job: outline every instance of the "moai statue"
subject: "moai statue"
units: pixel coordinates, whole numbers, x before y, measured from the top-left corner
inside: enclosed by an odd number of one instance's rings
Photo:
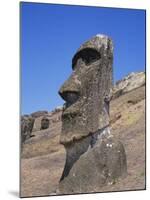
[[[108,37],[104,35],[97,35],[82,45],[72,59],[72,65],[73,71],[70,77],[62,86],[59,91],[60,96],[66,101],[62,115],[62,132],[60,138],[60,143],[63,144],[66,150],[66,161],[63,173],[60,180],[58,193],[68,194],[73,193],[81,193],[97,191],[104,185],[113,183],[118,178],[126,174],[126,157],[123,145],[113,137],[114,136],[110,133],[109,120],[109,104],[111,96],[112,82],[112,73],[113,49],[112,40]]]

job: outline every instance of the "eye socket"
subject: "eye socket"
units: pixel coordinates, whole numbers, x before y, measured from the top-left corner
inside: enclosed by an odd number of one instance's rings
[[[94,62],[100,59],[101,57],[99,53],[99,52],[94,49],[90,48],[85,48],[87,49],[84,49],[77,53],[74,57],[72,61],[72,65],[73,69],[74,69],[76,65],[78,60],[80,59],[81,60],[86,64],[84,65],[89,65]]]

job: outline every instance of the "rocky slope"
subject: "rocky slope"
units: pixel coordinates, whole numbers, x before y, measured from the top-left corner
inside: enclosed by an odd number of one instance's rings
[[[59,138],[61,131],[61,119],[62,107],[59,107],[52,112],[45,111],[33,113],[29,115],[22,116],[21,124],[22,132],[21,171],[21,197],[30,196],[51,195],[56,194],[56,192],[59,180],[62,173],[65,162],[65,151],[63,146],[59,144]],[[106,187],[107,186],[101,188],[100,192],[109,191],[144,189],[145,187],[145,75],[144,71],[139,73],[132,73],[120,81],[117,82],[112,91],[112,99],[110,107],[111,123],[111,130],[115,136],[121,140],[125,147],[127,157],[128,175],[125,179],[121,180],[114,184]],[[93,187],[93,192],[98,190]]]

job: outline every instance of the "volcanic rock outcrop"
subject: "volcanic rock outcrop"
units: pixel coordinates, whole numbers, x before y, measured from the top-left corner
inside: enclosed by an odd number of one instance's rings
[[[73,72],[67,81],[62,86],[59,91],[60,96],[66,101],[62,114],[62,132],[60,138],[60,143],[63,144],[66,150],[66,161],[63,173],[60,180],[58,192],[62,194],[94,192],[95,187],[101,187],[108,184],[113,184],[118,178],[126,175],[127,170],[127,166],[125,150],[122,143],[114,138],[110,131],[109,108],[109,103],[112,96],[112,80],[113,46],[112,41],[109,37],[102,35],[97,35],[92,38],[81,46],[73,58],[72,63]]]
[[[131,91],[144,85],[145,85],[145,72],[133,72],[123,78],[122,80],[117,81],[112,90],[112,99],[114,99],[126,93]]]
[[[28,115],[23,115],[25,116],[21,116],[21,143],[22,143],[26,142],[24,141],[30,138],[31,137],[31,133],[33,128],[34,122],[34,118]]]

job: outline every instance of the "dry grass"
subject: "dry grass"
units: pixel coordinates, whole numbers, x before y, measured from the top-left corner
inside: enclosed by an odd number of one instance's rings
[[[21,195],[22,197],[33,196],[50,195],[48,194],[54,193],[58,185],[59,180],[62,173],[63,168],[65,159],[65,155],[64,150],[55,153],[41,156],[24,159],[21,160],[21,169],[22,167],[21,174]]]
[[[30,144],[26,144],[24,145],[24,149],[22,154],[22,158],[29,158],[39,156],[50,154],[55,152],[59,151],[61,147],[60,146],[59,141],[58,143],[59,139],[59,135],[54,136],[56,137],[43,139],[42,139],[33,144],[32,143]]]

